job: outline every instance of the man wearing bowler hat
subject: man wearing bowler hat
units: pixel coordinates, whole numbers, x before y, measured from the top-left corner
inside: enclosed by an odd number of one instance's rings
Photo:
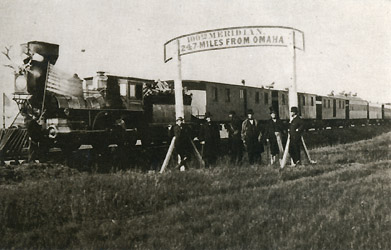
[[[177,153],[179,156],[178,163],[178,167],[185,167],[190,155],[191,146],[190,143],[190,138],[189,133],[186,126],[184,126],[184,120],[181,116],[176,119],[176,124],[171,128],[170,133],[171,131],[171,136],[175,136],[176,138],[175,145],[175,149]]]
[[[212,115],[210,112],[206,112],[205,115],[205,121],[202,125],[200,129],[200,133],[199,138],[203,148],[202,152],[206,167],[210,167],[208,166],[216,163],[217,157],[219,153],[220,135],[219,128],[217,124],[213,123],[211,119]]]
[[[263,145],[261,142],[261,137],[262,135],[257,121],[253,116],[253,110],[249,109],[247,112],[247,118],[242,124],[241,137],[246,148],[250,165],[253,165],[258,162],[260,163],[261,161],[261,154],[263,151]]]
[[[299,117],[298,112],[298,108],[294,106],[292,106],[290,112],[291,110],[291,118],[289,128],[290,141],[289,150],[290,155],[293,161],[294,166],[298,164],[300,164],[300,148],[302,143],[301,140],[302,133],[304,128],[304,124],[301,118]]]

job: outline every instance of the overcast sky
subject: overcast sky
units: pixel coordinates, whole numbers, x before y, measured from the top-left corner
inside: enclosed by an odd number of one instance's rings
[[[297,78],[298,90],[318,94],[327,94],[332,90],[357,92],[360,97],[373,102],[391,102],[391,1],[381,0],[355,0],[321,1],[299,0],[295,1],[255,0],[246,1],[242,0],[201,0],[182,1],[174,0],[139,1],[133,0],[100,1],[70,0],[34,0],[28,1],[0,0],[0,23],[1,27],[0,48],[13,44],[12,55],[18,60],[19,44],[35,40],[60,44],[60,56],[57,64],[64,72],[77,73],[82,77],[91,76],[97,71],[101,70],[116,74],[153,79],[173,79],[175,75],[175,65],[171,62],[163,63],[163,44],[174,37],[203,30],[240,26],[262,25],[289,26],[302,30],[305,34],[306,51],[297,51]],[[277,88],[288,88],[292,62],[287,48],[267,47],[233,49],[205,52],[183,56],[183,79],[209,80],[237,84],[244,78],[248,85],[266,85],[275,82]],[[13,90],[12,79],[9,69],[0,66],[1,89],[10,94]],[[1,64],[7,63],[4,57],[0,55]]]

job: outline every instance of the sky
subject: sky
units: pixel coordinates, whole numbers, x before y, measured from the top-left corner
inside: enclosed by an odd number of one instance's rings
[[[152,79],[173,79],[176,74],[176,66],[172,61],[164,63],[163,44],[174,37],[205,30],[242,26],[288,26],[304,31],[306,47],[305,51],[297,50],[297,86],[299,91],[325,95],[334,90],[336,94],[342,91],[357,93],[359,97],[372,102],[391,102],[391,0],[282,0],[278,1],[272,0],[180,0],[113,0],[109,1],[97,0],[1,0],[0,5],[0,51],[6,46],[12,46],[11,52],[12,58],[16,63],[20,63],[19,44],[36,40],[60,44],[60,55],[56,65],[64,71],[84,77],[91,76],[97,71],[105,71],[113,74]],[[274,47],[257,47],[210,51],[182,56],[182,79],[205,80],[238,84],[244,79],[249,86],[268,85],[275,81],[275,87],[281,89],[288,87],[292,66],[292,59],[289,49]],[[7,63],[6,57],[0,55],[0,82],[1,90],[9,94],[13,92],[13,77],[10,69],[2,66]]]

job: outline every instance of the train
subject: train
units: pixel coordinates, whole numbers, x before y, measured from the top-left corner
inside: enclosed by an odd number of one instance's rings
[[[209,112],[214,115],[214,120],[224,124],[229,121],[228,115],[230,111],[234,111],[239,117],[245,118],[248,109],[252,109],[254,113],[254,117],[262,123],[270,119],[270,109],[274,110],[279,118],[284,122],[288,124],[290,118],[288,90],[281,90],[275,89],[271,86],[265,87],[260,87],[246,86],[244,81],[240,84],[231,84],[206,81],[184,80],[183,86],[192,96],[192,116],[202,119],[205,112]],[[336,95],[332,94],[325,96],[308,93],[300,92],[297,94],[299,115],[304,121],[307,129],[322,129],[338,127],[346,127],[373,124],[391,123],[391,104],[381,104],[369,102],[360,98],[355,95],[347,94]]]
[[[22,45],[22,49],[25,56],[23,70],[27,85],[28,98],[17,100],[21,114],[25,117],[26,125],[31,121],[31,117],[39,117],[45,143],[49,147],[57,147],[67,152],[77,149],[83,144],[88,144],[101,152],[111,144],[131,148],[139,142],[144,146],[169,142],[168,126],[175,121],[175,105],[174,82],[170,80],[163,81],[116,75],[99,72],[94,76],[81,79],[76,75],[69,75],[56,68],[55,64],[59,56],[59,45],[38,41],[32,41]],[[184,119],[196,131],[206,112],[213,114],[213,120],[222,124],[228,122],[228,112],[233,111],[244,119],[248,109],[253,109],[255,118],[262,123],[270,119],[270,109],[274,110],[282,121],[289,123],[288,90],[278,90],[271,87],[258,87],[246,86],[244,81],[239,85],[207,81],[183,80]],[[352,126],[364,124],[377,124],[391,121],[391,104],[375,104],[351,95],[324,96],[315,94],[298,92],[299,115],[305,120],[306,128],[323,129],[329,127]]]

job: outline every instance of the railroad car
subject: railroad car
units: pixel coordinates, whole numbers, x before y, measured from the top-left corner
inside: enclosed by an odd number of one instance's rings
[[[346,98],[343,96],[322,96],[318,95],[316,98],[317,103],[316,111],[317,127],[337,127],[346,125],[348,103]]]
[[[354,125],[365,124],[368,122],[369,109],[367,101],[357,97],[348,97],[349,105],[349,118],[350,123]]]
[[[299,91],[298,96],[298,107],[299,113],[302,119],[309,120],[315,120],[316,118],[316,107],[315,105],[316,95],[307,93],[300,93]]]
[[[378,124],[381,122],[382,118],[382,104],[368,102],[368,115],[369,123],[372,124]]]
[[[272,90],[272,108],[277,112],[277,116],[282,120],[284,121],[288,121],[290,117],[289,106],[288,91],[284,90]]]
[[[183,80],[183,87],[192,95],[192,113],[194,117],[202,119],[206,111],[211,112],[215,121],[226,122],[229,120],[228,115],[229,111],[234,111],[239,116],[244,118],[248,109],[252,109],[254,111],[254,115],[258,120],[263,121],[270,119],[270,108],[273,107],[282,119],[289,119],[287,91],[280,91],[271,89],[221,83],[204,81]]]
[[[386,121],[391,122],[391,104],[383,104],[382,109],[382,117],[383,121]]]

